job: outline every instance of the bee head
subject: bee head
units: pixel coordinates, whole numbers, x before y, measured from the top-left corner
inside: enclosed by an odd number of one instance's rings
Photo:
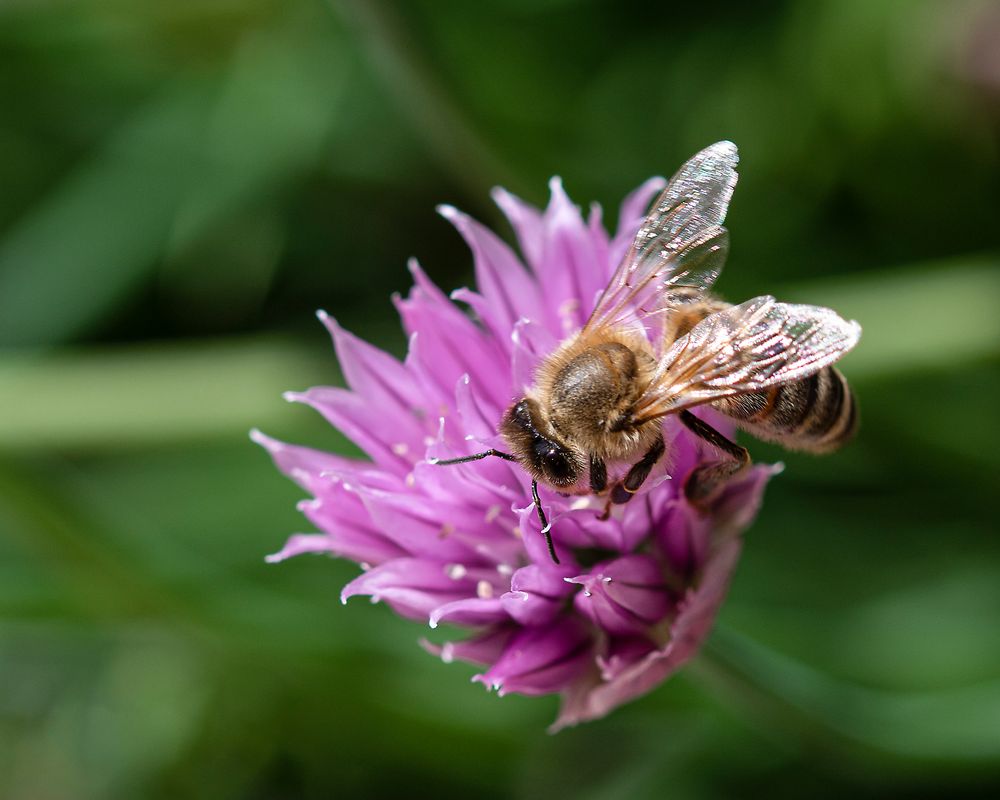
[[[572,450],[551,435],[544,435],[540,430],[551,427],[544,424],[542,412],[534,400],[524,398],[513,405],[506,413],[501,423],[501,433],[520,462],[536,479],[557,487],[569,487],[578,482],[582,469],[578,458]]]

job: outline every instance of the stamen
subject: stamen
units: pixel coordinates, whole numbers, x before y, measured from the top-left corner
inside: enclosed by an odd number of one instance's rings
[[[494,593],[493,587],[487,580],[481,580],[477,583],[476,592],[477,596],[482,599],[489,599],[493,597]]]

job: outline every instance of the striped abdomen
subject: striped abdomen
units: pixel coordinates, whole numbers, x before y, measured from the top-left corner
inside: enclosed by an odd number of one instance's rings
[[[827,367],[804,379],[772,387],[768,389],[727,398],[712,404],[712,407],[733,419],[740,428],[763,440],[776,442],[789,449],[820,453],[834,450],[848,441],[857,429],[857,405],[855,397],[842,374],[833,367]]]

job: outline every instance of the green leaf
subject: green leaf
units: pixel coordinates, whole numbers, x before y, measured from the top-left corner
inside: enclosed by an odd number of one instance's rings
[[[930,691],[899,691],[870,688],[839,681],[816,669],[793,660],[731,630],[717,629],[694,674],[742,702],[752,697],[744,708],[758,707],[762,701],[769,704],[771,714],[780,708],[792,726],[817,726],[851,742],[901,757],[968,763],[1000,758],[1000,677],[966,686]]]
[[[240,341],[219,341],[182,345],[141,346],[89,351],[63,351],[58,355],[9,355],[0,362],[0,406],[7,411],[0,416],[0,449],[28,447],[124,447],[186,441],[207,437],[244,437],[251,427],[281,427],[295,414],[281,399],[282,390],[336,380],[333,357],[324,360],[311,357],[306,350],[278,341],[257,339]]]

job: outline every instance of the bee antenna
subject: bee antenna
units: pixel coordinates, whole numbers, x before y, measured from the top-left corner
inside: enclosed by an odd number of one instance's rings
[[[467,456],[443,460],[432,457],[427,459],[427,463],[434,465],[451,465],[481,460],[488,457],[494,456],[509,461],[517,461],[516,457],[510,454],[499,451],[493,448],[480,453]]]
[[[551,536],[551,526],[543,510],[539,496],[537,480],[532,480],[532,495],[538,517],[542,527],[541,532],[545,539],[552,561],[556,564],[561,564],[555,550],[554,543]]]

